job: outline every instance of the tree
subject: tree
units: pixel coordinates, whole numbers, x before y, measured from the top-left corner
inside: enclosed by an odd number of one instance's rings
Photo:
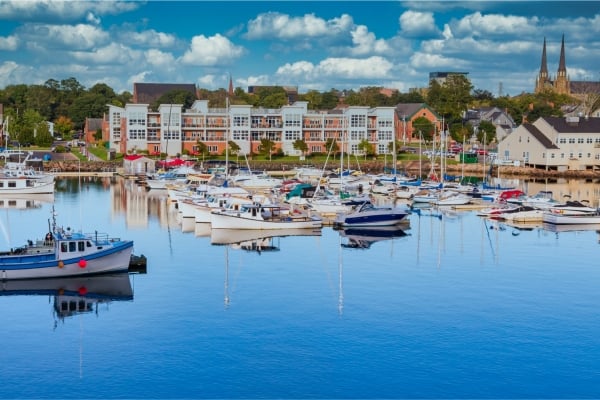
[[[488,145],[495,140],[496,136],[496,129],[494,125],[488,121],[481,121],[478,128],[477,133],[477,138],[479,142]]]
[[[413,121],[412,125],[415,131],[418,135],[419,140],[430,141],[432,140],[435,132],[435,127],[433,123],[424,117],[418,117]]]
[[[231,140],[228,142],[229,153],[231,154],[235,154],[236,156],[236,162],[239,161],[239,153],[241,149],[240,147],[235,141]]]
[[[461,121],[450,125],[450,134],[452,139],[459,143],[463,143],[468,141],[471,136],[473,132],[472,129],[472,125],[468,124],[464,125]]]
[[[60,135],[65,138],[70,138],[70,135],[73,129],[73,123],[71,119],[67,117],[63,116],[61,116],[55,121],[54,125],[55,131]]]
[[[473,87],[470,81],[462,74],[452,74],[447,77],[445,82],[441,85],[435,80],[431,80],[427,97],[427,102],[439,113],[452,121],[459,121],[473,99],[471,93]]]
[[[276,145],[277,144],[273,141],[265,138],[266,139],[261,139],[261,143],[260,147],[261,149],[261,153],[266,154],[264,155],[268,154],[270,162],[271,160],[272,152]]]
[[[158,110],[158,107],[162,104],[182,104],[184,109],[190,109],[197,97],[192,93],[188,91],[180,89],[176,89],[167,92],[161,96],[149,106],[154,110]]]
[[[365,160],[367,156],[369,156],[374,155],[373,146],[366,138],[361,140],[357,146],[358,150],[360,150],[364,155]]]
[[[333,154],[335,160],[335,155],[340,152],[339,146],[336,139],[334,138],[327,138],[325,144],[325,148],[326,146],[327,153]]]
[[[205,156],[209,154],[208,147],[207,145],[199,140],[196,143],[196,145],[198,152],[202,157],[202,161],[206,160],[205,159]]]
[[[293,148],[302,152],[303,157],[308,149],[308,146],[305,141],[301,139],[298,139],[293,142]]]
[[[38,146],[43,147],[47,147],[51,146],[53,142],[53,138],[49,130],[48,122],[42,121],[37,124],[35,128],[35,135],[34,142]]]
[[[102,133],[102,129],[97,129],[93,136],[95,140],[99,142],[102,141],[103,136]]]

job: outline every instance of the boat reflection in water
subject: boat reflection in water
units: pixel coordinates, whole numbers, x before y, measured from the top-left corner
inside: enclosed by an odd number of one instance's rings
[[[228,245],[232,248],[258,252],[267,251],[279,251],[279,244],[276,239],[289,236],[321,236],[321,229],[291,229],[269,230],[249,230],[227,229],[213,229],[210,234],[211,240],[211,244],[216,245]]]
[[[67,278],[13,280],[0,281],[0,296],[10,296],[14,295],[25,296],[53,296],[53,312],[58,321],[79,314],[97,312],[99,304],[105,304],[115,301],[133,301],[133,292],[128,272],[113,274],[90,276],[80,276]]]
[[[343,248],[362,249],[369,249],[373,243],[386,240],[403,237],[408,235],[404,230],[410,227],[405,224],[404,225],[400,225],[381,227],[371,227],[349,228],[340,229],[339,233],[341,237],[347,239],[340,244]]]
[[[48,203],[54,203],[54,193],[46,193],[44,194],[27,194],[4,196],[0,200],[0,208],[13,209],[23,209],[40,208],[43,204]]]

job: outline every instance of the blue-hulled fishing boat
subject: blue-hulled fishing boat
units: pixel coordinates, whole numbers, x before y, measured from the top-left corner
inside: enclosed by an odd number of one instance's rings
[[[110,237],[108,234],[96,232],[90,233],[72,232],[70,228],[64,229],[56,225],[56,213],[52,209],[52,218],[48,221],[49,229],[44,238],[36,241],[28,240],[26,244],[0,253],[0,280],[65,277],[98,274],[128,270],[133,248],[133,241]]]

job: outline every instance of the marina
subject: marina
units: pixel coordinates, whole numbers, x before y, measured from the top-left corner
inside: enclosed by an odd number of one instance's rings
[[[133,253],[147,256],[147,273],[122,274],[115,293],[105,294],[105,301],[89,301],[103,289],[72,278],[43,287],[6,282],[0,305],[7,322],[0,330],[7,343],[4,353],[2,397],[23,398],[57,397],[156,398],[422,398],[482,398],[491,393],[501,398],[594,397],[600,392],[599,382],[588,372],[600,368],[595,351],[600,330],[597,256],[600,236],[597,225],[516,224],[480,217],[474,207],[425,207],[411,213],[399,227],[357,227],[262,231],[217,229],[182,217],[166,192],[149,190],[130,180],[118,178],[58,178],[53,203],[31,208],[6,208],[1,215],[3,224],[12,228],[4,247],[31,237],[30,227],[46,220],[50,207],[55,207],[59,219],[74,230],[87,225],[134,241]],[[518,183],[531,194],[540,187],[596,204],[600,186],[597,182]],[[55,314],[54,299],[58,294],[84,297],[72,304],[89,311]],[[126,376],[115,375],[115,370],[136,371]],[[37,385],[21,384],[36,378]],[[57,359],[63,360],[61,368],[55,368]]]

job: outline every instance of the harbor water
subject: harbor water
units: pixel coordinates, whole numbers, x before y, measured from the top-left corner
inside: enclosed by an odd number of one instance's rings
[[[0,303],[1,327],[0,398],[58,399],[105,398],[141,399],[216,398],[356,399],[364,398],[600,398],[600,277],[598,228],[574,230],[543,225],[511,226],[478,217],[474,211],[425,209],[411,215],[402,232],[394,234],[338,231],[328,227],[302,235],[263,239],[211,234],[209,227],[181,220],[163,192],[153,192],[121,178],[59,179],[53,201],[30,201],[22,207],[5,201],[1,210],[3,250],[45,235],[53,206],[59,223],[76,230],[104,232],[135,241],[134,254],[147,256],[146,273],[125,274],[113,292],[93,299],[94,278],[75,287],[91,304],[81,312],[68,307],[57,313],[55,303],[70,282],[50,282],[45,290],[25,281],[19,289],[1,281]],[[597,201],[600,184],[592,182],[569,182],[559,187],[527,183],[529,193],[548,188],[558,197],[565,195]]]

